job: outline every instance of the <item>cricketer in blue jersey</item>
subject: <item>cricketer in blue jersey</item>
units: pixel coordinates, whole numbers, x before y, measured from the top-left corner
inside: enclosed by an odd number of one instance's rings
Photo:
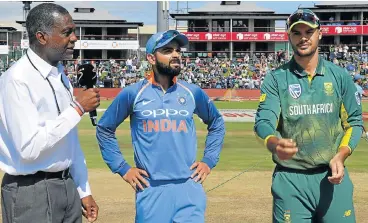
[[[368,97],[367,93],[366,95],[365,93],[362,87],[361,87],[363,83],[362,80],[366,78],[365,77],[361,75],[355,75],[353,78],[355,85],[357,89],[357,93],[361,101],[362,97]]]
[[[358,96],[360,101],[361,101],[363,97],[368,97],[368,96],[364,91],[362,87],[361,87],[363,84],[362,80],[366,78],[365,77],[361,75],[357,74],[359,75],[354,75],[353,79],[356,87],[357,91],[355,96],[357,97]],[[363,130],[366,138],[368,138],[368,133],[365,127],[366,126],[363,126]]]
[[[154,34],[148,41],[146,45],[147,59],[151,65],[153,72],[144,80],[123,89],[105,112],[97,126],[97,137],[103,158],[113,173],[118,173],[127,182],[131,185],[136,192],[136,222],[153,223],[192,222],[199,223],[204,222],[204,215],[206,207],[206,196],[202,184],[210,172],[217,164],[224,140],[225,130],[223,118],[205,92],[199,87],[176,78],[181,69],[181,54],[180,49],[188,43],[187,37],[174,30]],[[134,152],[135,167],[131,167],[126,161],[120,151],[115,134],[116,128],[129,116],[130,118],[131,133]],[[193,117],[195,113],[209,126],[203,158],[200,162],[196,162],[197,142],[195,125]]]

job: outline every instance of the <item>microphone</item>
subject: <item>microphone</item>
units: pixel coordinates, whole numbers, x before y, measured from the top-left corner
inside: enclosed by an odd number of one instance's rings
[[[80,86],[87,88],[85,89],[94,88],[95,85],[97,80],[97,75],[94,69],[93,65],[89,64],[83,64],[78,67],[77,74],[77,79]],[[97,125],[97,111],[95,110],[89,112],[90,117],[92,125],[95,126]]]

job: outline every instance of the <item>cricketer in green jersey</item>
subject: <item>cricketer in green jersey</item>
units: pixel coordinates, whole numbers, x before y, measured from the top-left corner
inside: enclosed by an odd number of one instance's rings
[[[318,18],[311,10],[301,9],[293,13],[287,20],[289,40],[294,52],[293,58],[287,63],[266,76],[261,87],[261,95],[254,129],[258,137],[262,139],[267,147],[273,154],[273,160],[276,164],[271,189],[273,197],[273,222],[300,223],[322,222],[327,223],[355,223],[355,216],[353,202],[353,185],[344,164],[345,160],[355,149],[362,135],[362,109],[359,95],[350,75],[343,69],[323,59],[318,54],[318,44],[322,36],[320,30],[320,23]]]

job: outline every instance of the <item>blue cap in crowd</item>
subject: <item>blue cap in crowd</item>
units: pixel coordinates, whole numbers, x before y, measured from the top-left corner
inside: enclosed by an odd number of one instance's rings
[[[188,44],[188,38],[183,34],[175,30],[170,30],[163,32],[159,32],[151,36],[146,45],[146,53],[148,54],[152,54],[159,48],[163,47],[169,43],[174,39],[178,41],[180,47],[182,47]]]
[[[354,81],[356,81],[362,79],[366,78],[365,77],[361,75],[354,75],[354,79],[353,77]]]

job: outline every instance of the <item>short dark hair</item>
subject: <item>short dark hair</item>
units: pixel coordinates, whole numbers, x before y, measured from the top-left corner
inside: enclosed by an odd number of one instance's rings
[[[29,39],[30,44],[34,43],[38,39],[36,37],[36,33],[40,31],[42,32],[51,33],[55,22],[55,18],[53,14],[56,12],[57,13],[64,15],[69,14],[69,12],[63,7],[59,5],[51,3],[43,3],[39,5],[38,5],[32,9],[30,11],[27,17],[26,22],[26,27]]]

